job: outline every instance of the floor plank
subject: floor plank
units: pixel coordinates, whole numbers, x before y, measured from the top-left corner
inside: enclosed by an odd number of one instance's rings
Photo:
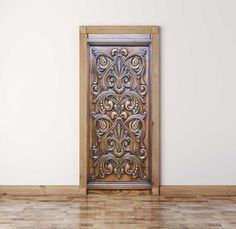
[[[236,228],[236,197],[206,197],[170,198],[147,195],[139,196],[116,196],[90,195],[86,197],[70,196],[36,196],[32,197],[0,196],[0,229],[11,229],[15,228],[20,229],[45,228],[61,228],[65,229],[84,228],[110,228],[114,229],[119,228],[123,229],[128,228],[145,228],[149,229],[154,228],[171,228],[175,229],[196,228],[200,229],[213,228]]]

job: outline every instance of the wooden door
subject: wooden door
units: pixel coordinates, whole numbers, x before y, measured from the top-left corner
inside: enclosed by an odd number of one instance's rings
[[[159,118],[158,51],[158,27],[82,27],[80,39],[80,63],[81,95],[80,124],[81,130],[80,155],[80,183],[81,193],[87,193],[87,189],[111,189],[115,190],[126,189],[132,189],[153,190],[154,193],[158,193],[159,177],[159,162],[158,158],[159,152]]]

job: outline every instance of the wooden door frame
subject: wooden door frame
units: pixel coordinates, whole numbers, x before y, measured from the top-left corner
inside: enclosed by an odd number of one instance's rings
[[[79,141],[80,147],[79,145],[80,154],[79,152],[80,164],[80,195],[87,195],[87,182],[88,166],[89,144],[87,144],[88,140],[88,119],[89,115],[88,108],[88,93],[87,89],[88,81],[88,47],[87,40],[88,34],[151,34],[152,52],[152,57],[151,66],[152,64],[151,77],[152,82],[151,89],[152,93],[151,100],[152,107],[151,112],[151,116],[152,118],[151,123],[152,129],[151,133],[152,142],[151,146],[152,158],[151,170],[152,182],[152,194],[157,195],[159,194],[160,180],[160,114],[160,98],[159,79],[160,75],[159,52],[159,26],[80,26],[80,51],[80,60],[79,67],[80,65],[79,76],[79,84],[80,92],[79,96],[80,106],[79,114],[80,126]]]

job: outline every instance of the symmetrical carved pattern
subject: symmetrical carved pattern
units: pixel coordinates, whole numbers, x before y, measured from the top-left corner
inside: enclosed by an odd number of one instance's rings
[[[140,178],[146,181],[147,177],[145,173],[145,160],[147,156],[146,146],[144,144],[146,112],[145,107],[145,98],[148,92],[146,83],[144,77],[146,69],[146,49],[129,52],[128,48],[112,48],[108,51],[101,51],[100,49],[92,48],[92,70],[93,76],[91,88],[92,98],[92,116],[94,128],[94,135],[91,152],[92,163],[93,171],[90,179],[103,178],[110,174],[115,174],[119,179],[124,173],[134,178]]]

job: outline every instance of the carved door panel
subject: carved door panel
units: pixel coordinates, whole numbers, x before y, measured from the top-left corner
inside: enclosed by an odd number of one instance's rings
[[[88,189],[152,189],[152,184],[152,107],[152,43],[151,34],[128,34],[124,35],[116,34],[88,34],[87,38],[88,74],[87,86],[88,116],[88,130],[87,181]]]

